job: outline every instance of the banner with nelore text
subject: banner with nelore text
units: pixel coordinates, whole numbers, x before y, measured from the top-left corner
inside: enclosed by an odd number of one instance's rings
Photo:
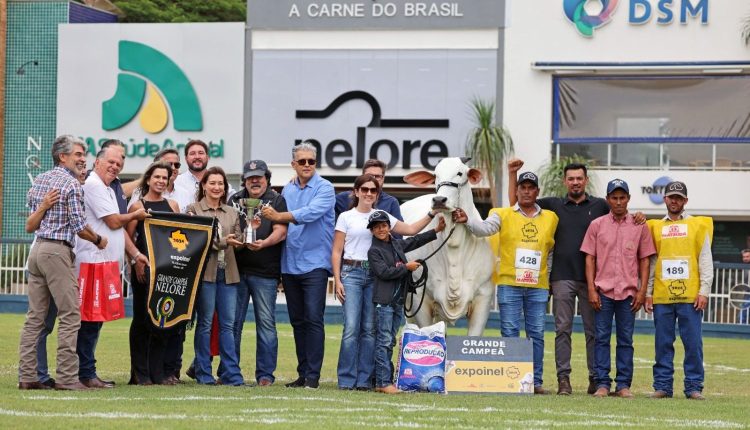
[[[214,225],[214,218],[162,212],[150,212],[152,216],[144,220],[144,228],[151,270],[150,275],[147,309],[151,321],[156,328],[168,329],[191,319],[198,289],[209,253]]]

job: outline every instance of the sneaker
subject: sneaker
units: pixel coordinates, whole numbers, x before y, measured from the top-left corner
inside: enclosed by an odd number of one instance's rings
[[[672,397],[672,395],[662,390],[657,390],[651,394],[650,393],[649,398],[655,399],[670,398]]]
[[[304,383],[304,387],[307,389],[318,389],[319,387],[319,380],[317,379],[307,378]]]
[[[622,398],[633,398],[634,396],[630,389],[628,388],[623,388],[619,390],[617,390],[614,394],[614,396]]]
[[[301,377],[300,377],[295,380],[286,384],[285,383],[285,387],[292,388],[296,388],[303,387],[305,384],[305,378]]]
[[[267,387],[272,385],[273,383],[274,382],[269,379],[265,378],[261,378],[258,382],[257,385],[263,387]]]
[[[534,389],[534,394],[537,395],[546,395],[551,394],[551,391],[548,390],[543,388],[542,386],[535,386]]]
[[[558,388],[557,395],[571,395],[572,393],[572,388],[570,382],[569,377],[565,376],[558,378]]]
[[[695,391],[691,393],[686,397],[690,400],[697,400],[702,401],[707,399],[702,395],[702,393],[698,391]]]
[[[597,391],[597,389],[595,381],[593,377],[591,376],[589,376],[589,384],[587,390],[587,394],[592,395]]]
[[[591,395],[594,397],[600,398],[604,398],[608,396],[609,394],[609,389],[606,387],[601,387],[597,389],[596,389],[594,393]]]

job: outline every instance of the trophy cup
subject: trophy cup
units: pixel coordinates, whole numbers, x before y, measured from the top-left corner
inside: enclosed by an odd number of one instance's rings
[[[259,209],[262,203],[260,199],[252,198],[239,199],[240,204],[244,212],[246,220],[245,239],[244,241],[247,245],[256,241],[256,228],[260,226]]]

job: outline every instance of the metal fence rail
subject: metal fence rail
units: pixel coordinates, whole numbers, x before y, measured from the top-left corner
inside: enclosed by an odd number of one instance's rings
[[[707,309],[704,314],[704,322],[723,324],[750,324],[750,294],[737,294],[737,286],[750,285],[750,265],[715,263],[715,276]],[[27,291],[27,282],[24,271],[25,263],[28,257],[31,241],[0,239],[0,295],[25,295]],[[332,305],[338,304],[332,287],[333,283],[329,281],[327,304]],[[642,310],[635,317],[642,320],[649,320],[653,317]],[[123,288],[127,289],[130,280],[123,273]],[[745,302],[744,311],[738,308]],[[497,309],[497,304],[494,300],[493,309]],[[281,294],[279,298],[283,302],[285,297]],[[551,303],[547,311],[551,313]]]

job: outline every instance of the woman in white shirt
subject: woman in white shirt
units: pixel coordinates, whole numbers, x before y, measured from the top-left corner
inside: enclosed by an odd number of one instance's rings
[[[367,259],[367,254],[372,241],[372,233],[367,229],[368,217],[373,211],[381,190],[379,182],[370,175],[361,175],[354,182],[352,208],[340,215],[336,223],[332,254],[332,264],[336,295],[343,306],[344,325],[337,369],[339,390],[372,390],[374,360],[375,326],[373,296],[373,279],[370,274]],[[428,225],[435,215],[431,212],[423,218],[412,224],[407,224],[390,215],[392,231],[398,234],[410,236],[416,234]]]

